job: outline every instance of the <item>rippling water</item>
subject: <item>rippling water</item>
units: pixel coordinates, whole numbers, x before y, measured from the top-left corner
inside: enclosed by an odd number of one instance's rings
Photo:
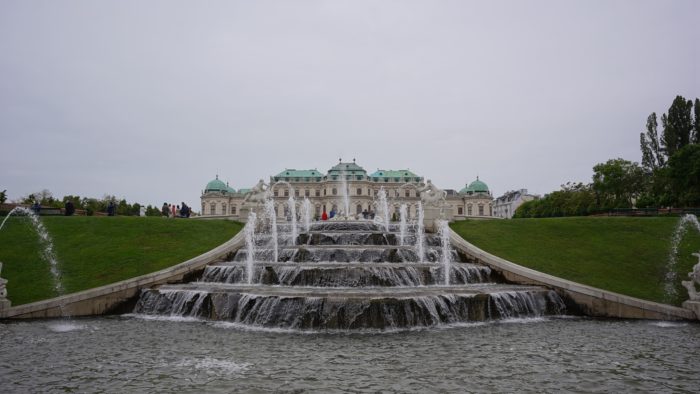
[[[677,391],[698,392],[700,377],[696,367],[700,345],[700,324],[662,322],[597,320],[561,318],[505,321],[436,329],[387,333],[312,333],[256,331],[226,323],[186,320],[176,321],[125,316],[106,318],[0,323],[0,392],[377,392],[550,392],[573,391],[582,392]]]

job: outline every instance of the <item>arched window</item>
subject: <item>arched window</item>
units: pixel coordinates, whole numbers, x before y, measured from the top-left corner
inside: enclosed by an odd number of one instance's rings
[[[210,208],[210,214],[212,215],[216,215],[216,203],[211,203]]]
[[[356,214],[361,214],[362,212],[362,206],[361,204],[357,204],[356,209]],[[358,190],[360,190],[359,188]]]
[[[472,216],[472,204],[468,204],[467,209],[467,214],[468,216]]]
[[[478,208],[479,216],[484,216],[484,206],[481,204],[479,204]]]
[[[337,188],[332,188],[332,195],[337,195]]]

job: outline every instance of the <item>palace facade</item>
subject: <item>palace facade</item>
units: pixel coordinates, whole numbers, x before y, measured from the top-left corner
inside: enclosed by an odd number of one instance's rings
[[[320,217],[324,209],[328,212],[332,210],[339,212],[344,210],[344,204],[342,188],[346,186],[350,204],[350,215],[360,214],[364,211],[375,211],[373,204],[381,187],[386,191],[391,212],[398,214],[401,204],[407,204],[409,218],[416,218],[420,197],[418,189],[425,179],[409,170],[378,170],[371,174],[354,162],[340,162],[324,174],[316,169],[305,170],[287,169],[269,178],[269,183],[278,218],[284,220],[288,213],[288,200],[291,192],[299,204],[305,196],[310,200],[315,217]],[[458,191],[446,188],[445,217],[450,220],[460,220],[468,218],[489,218],[493,216],[493,198],[486,184],[478,179]],[[246,220],[241,212],[246,195],[251,189],[235,189],[218,179],[218,174],[215,180],[210,181],[202,192],[201,199],[201,216],[226,216],[242,221]]]

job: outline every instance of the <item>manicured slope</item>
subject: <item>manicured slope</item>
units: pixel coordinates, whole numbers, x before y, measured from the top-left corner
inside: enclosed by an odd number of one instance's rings
[[[697,260],[691,253],[700,251],[700,235],[694,228],[689,228],[680,246],[676,269],[676,296],[666,296],[664,290],[665,279],[671,248],[671,239],[679,218],[619,218],[585,217],[576,218],[521,219],[490,221],[468,221],[453,223],[452,228],[468,241],[493,254],[527,267],[563,278],[600,288],[648,300],[678,305],[687,298],[687,294],[680,284]]]
[[[203,220],[131,217],[41,217],[54,243],[54,249],[62,275],[62,281],[66,294],[111,283],[152,272],[174,265],[212,249],[234,236],[243,226],[239,223],[222,220]],[[4,264],[1,277],[8,279],[8,298],[16,305],[53,297],[57,295],[53,288],[52,281],[47,262],[42,257],[38,238],[25,218],[11,217],[0,232],[0,259]]]

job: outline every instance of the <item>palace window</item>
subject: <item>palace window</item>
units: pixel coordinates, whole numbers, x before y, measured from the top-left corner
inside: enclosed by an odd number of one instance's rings
[[[315,195],[316,197],[320,197],[320,189],[316,189],[315,191]]]
[[[356,207],[356,214],[361,214],[362,212],[362,205],[360,204],[359,203]]]
[[[224,203],[222,203],[222,215],[226,215],[227,211],[227,205]]]
[[[211,203],[210,208],[210,214],[212,215],[216,215],[216,203]]]
[[[310,191],[311,190],[307,189],[305,191],[305,197],[309,197],[310,195]]]
[[[337,195],[337,188],[332,188],[332,195]]]
[[[467,207],[467,214],[468,216],[472,216],[472,206],[470,203]]]
[[[408,190],[405,190],[405,197],[410,197],[410,190],[406,189]]]
[[[361,188],[357,188],[357,195],[362,195],[362,190]]]
[[[463,207],[458,207],[458,215],[463,215]]]
[[[483,205],[479,205],[478,208],[479,216],[484,216],[484,207]]]
[[[322,216],[321,215],[321,208],[318,204],[315,208],[315,215],[318,217]]]
[[[295,197],[299,197],[299,190],[295,190]]]
[[[278,190],[274,190],[274,196],[277,197],[278,197]]]
[[[289,191],[290,190],[286,189],[284,191],[284,197],[289,197]]]
[[[237,207],[232,205],[231,208],[231,213],[232,215],[236,215],[237,208],[235,208]]]

